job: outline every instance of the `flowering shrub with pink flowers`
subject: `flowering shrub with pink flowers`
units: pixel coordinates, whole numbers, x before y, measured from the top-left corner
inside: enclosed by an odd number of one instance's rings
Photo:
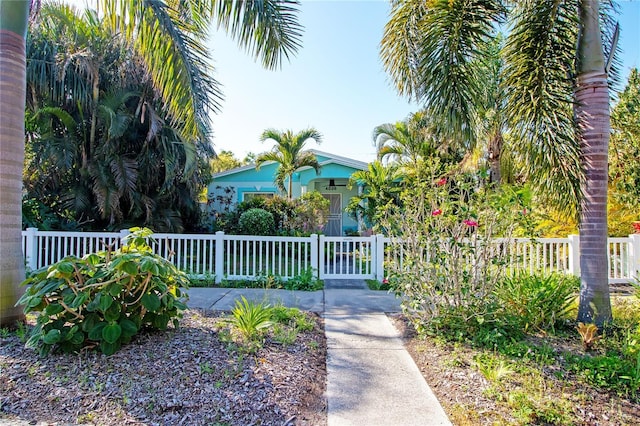
[[[526,217],[521,213],[528,207],[522,196],[508,189],[487,188],[480,185],[481,180],[472,174],[449,174],[445,177],[437,175],[439,168],[434,166],[432,176],[425,172],[422,179],[408,184],[401,195],[402,207],[387,210],[384,227],[389,230],[393,241],[388,256],[390,260],[386,266],[390,272],[389,281],[403,301],[403,309],[417,328],[447,326],[455,323],[472,330],[475,324],[485,326],[491,321],[495,303],[494,288],[504,273],[508,246],[514,231]]]

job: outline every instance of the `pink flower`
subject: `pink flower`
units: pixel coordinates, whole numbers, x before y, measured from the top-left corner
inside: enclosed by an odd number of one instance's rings
[[[441,209],[437,209],[435,210],[430,214],[433,216],[437,216],[442,214],[442,210]]]
[[[385,278],[382,280],[382,284],[388,284],[389,282],[387,278]]]
[[[469,219],[465,219],[464,221],[463,219],[463,223],[470,227],[474,227],[478,226],[478,222],[474,221],[476,220]]]
[[[443,177],[444,178],[439,179],[436,183],[437,186],[442,186],[446,184],[447,183],[447,179]]]
[[[523,214],[521,215],[526,215],[528,214],[528,210],[525,208],[524,208],[521,213]]]

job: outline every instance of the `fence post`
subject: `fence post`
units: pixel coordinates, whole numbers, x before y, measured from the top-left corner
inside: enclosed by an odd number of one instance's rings
[[[575,276],[580,277],[580,243],[578,235],[569,235],[569,273]]]
[[[319,240],[317,234],[312,234],[309,236],[310,240],[310,247],[311,267],[315,274],[317,279],[320,279],[319,258]]]
[[[26,265],[29,270],[34,271],[38,269],[37,258],[37,238],[36,234],[39,228],[26,228],[26,238],[25,257]]]
[[[129,229],[123,229],[119,231],[120,235],[120,240],[119,238],[120,243],[120,247],[122,247],[124,245],[125,239],[130,233]],[[118,248],[117,246],[116,248]]]
[[[214,253],[215,257],[214,264],[215,284],[220,284],[224,275],[224,237],[225,233],[222,231],[217,231],[215,234],[215,240]]]
[[[376,235],[371,237],[374,238],[375,251],[375,255],[374,259],[375,263],[375,274],[376,280],[381,282],[385,279],[384,262],[385,256],[384,239],[384,235],[380,234]]]
[[[629,234],[630,241],[629,260],[629,276],[630,280],[635,281],[636,279],[640,279],[640,234]]]

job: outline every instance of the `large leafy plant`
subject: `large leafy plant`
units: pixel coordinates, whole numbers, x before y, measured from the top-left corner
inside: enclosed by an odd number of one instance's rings
[[[74,352],[84,348],[98,347],[105,355],[113,354],[143,328],[166,329],[171,321],[176,328],[185,308],[186,297],[179,288],[188,286],[188,277],[167,260],[153,253],[147,241],[151,234],[149,229],[132,228],[122,247],[114,251],[107,250],[87,255],[82,258],[69,256],[43,270],[37,271],[23,282],[28,288],[17,304],[24,305],[24,313],[39,312],[36,325],[32,330],[27,346],[38,349],[43,356],[55,348],[67,352]]]
[[[525,211],[524,200],[513,191],[505,192],[481,186],[478,175],[449,173],[442,177],[437,162],[425,166],[413,181],[407,182],[400,196],[401,209],[391,205],[381,225],[390,232],[391,240],[388,256],[389,282],[396,293],[403,298],[403,310],[421,332],[426,328],[447,328],[473,335],[476,327],[493,327],[495,306],[494,288],[503,275],[509,259],[508,249],[514,229],[518,227]]]

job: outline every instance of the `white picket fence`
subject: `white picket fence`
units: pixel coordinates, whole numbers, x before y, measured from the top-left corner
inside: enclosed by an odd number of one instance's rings
[[[214,234],[154,234],[152,245],[154,252],[168,259],[180,269],[193,276],[204,277],[210,276],[218,282],[223,279],[251,279],[264,275],[276,275],[286,280],[311,270],[320,278],[373,278],[381,280],[385,277],[385,262],[401,261],[402,253],[390,251],[391,239],[378,235],[367,237],[328,237],[314,234],[308,237],[295,237],[228,235],[222,232]],[[82,256],[95,251],[118,248],[127,231],[117,233],[91,232],[40,231],[34,227],[23,231],[23,250],[28,268],[34,270],[47,266],[69,255]],[[503,244],[509,262],[504,268],[526,270],[533,272],[563,272],[579,276],[579,238],[575,235],[568,238],[515,239]],[[627,237],[609,239],[609,283],[632,282],[640,273],[640,234],[634,234]],[[400,245],[393,245],[396,250]]]

